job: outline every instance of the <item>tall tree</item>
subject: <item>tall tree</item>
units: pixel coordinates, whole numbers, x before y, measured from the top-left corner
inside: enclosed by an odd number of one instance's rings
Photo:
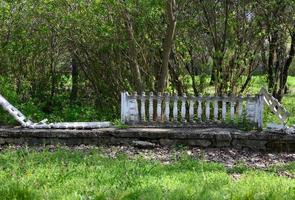
[[[129,61],[134,81],[134,86],[139,94],[140,93],[143,91],[144,91],[144,85],[142,79],[141,70],[138,61],[138,47],[135,36],[134,35],[134,26],[133,21],[130,14],[128,9],[126,5],[123,4],[123,14],[125,22],[125,25],[128,37],[129,59],[128,58]]]
[[[274,97],[281,101],[285,93],[288,75],[289,68],[291,64],[294,57],[295,51],[295,3],[291,1],[285,1],[274,0],[264,3],[262,9],[262,17],[263,28],[265,29],[266,35],[265,51],[263,52],[265,59],[264,60],[264,64],[266,67],[267,76],[268,80],[268,90],[272,93]]]
[[[175,34],[177,21],[176,18],[176,9],[177,9],[175,0],[167,0],[166,7],[166,13],[168,21],[166,33],[163,43],[162,48],[163,48],[162,57],[162,64],[159,69],[157,76],[157,84],[156,82],[158,92],[164,92],[164,90],[167,85],[168,73],[168,67],[170,54],[173,47]]]

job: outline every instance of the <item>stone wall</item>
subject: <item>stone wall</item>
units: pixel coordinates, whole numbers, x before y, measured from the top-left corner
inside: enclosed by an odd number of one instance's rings
[[[73,145],[85,144],[86,145],[134,145],[144,147],[151,147],[157,145],[166,145],[170,146],[177,145],[183,145],[205,147],[218,147],[243,148],[262,151],[276,151],[295,152],[295,135],[290,135],[281,133],[263,132],[255,132],[257,131],[246,132],[235,129],[225,128],[132,128],[126,129],[106,128],[91,130],[72,130],[42,129],[35,130],[33,129],[11,128],[0,128],[0,145],[11,145],[15,144],[20,145],[48,145],[52,144]]]

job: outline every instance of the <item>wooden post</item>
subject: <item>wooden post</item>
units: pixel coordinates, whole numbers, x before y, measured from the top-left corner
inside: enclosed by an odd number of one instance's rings
[[[255,122],[255,111],[256,113],[255,104],[257,103],[253,103],[252,99],[251,101],[251,97],[248,93],[247,95],[247,117],[249,121],[254,122]]]
[[[214,121],[217,121],[218,119],[218,102],[219,98],[220,97],[216,96],[214,98]]]
[[[162,121],[161,116],[162,112],[161,114],[162,111],[161,110],[161,105],[162,101],[161,103],[162,97],[162,96],[160,92],[158,93],[157,104],[157,120],[155,121],[161,122]]]
[[[263,96],[261,93],[259,96],[259,111],[260,111],[259,115],[258,124],[258,128],[262,129],[263,127],[263,117],[264,103]]]
[[[243,109],[243,102],[242,97],[240,94],[238,97],[238,116],[241,117],[242,117]]]
[[[142,94],[140,98],[141,100],[141,121],[144,122],[146,121],[145,105],[146,95],[145,97],[145,92],[142,92]]]
[[[184,93],[182,97],[182,100],[181,113],[182,122],[185,123],[186,121],[185,116],[186,118],[186,101],[187,97],[185,93]]]
[[[189,119],[191,123],[194,123],[194,98],[195,97],[191,96],[189,102]]]
[[[250,104],[250,94],[247,94],[246,106],[247,118],[249,121],[251,119],[251,115]]]
[[[226,107],[227,97],[223,96],[222,99],[222,120],[225,121],[226,119],[226,109],[227,111]]]
[[[178,98],[177,94],[174,94],[174,98],[173,109],[173,121],[176,125],[177,121],[178,115],[178,109],[177,106],[178,108],[177,101],[178,103]]]
[[[153,122],[153,101],[154,97],[153,96],[153,92],[150,92],[149,103],[149,121],[152,122]]]
[[[165,121],[168,122],[170,121],[170,116],[169,118],[170,112],[170,96],[167,92],[165,95]]]
[[[127,103],[128,103],[127,97],[128,93],[126,92],[122,92],[121,95],[121,121],[122,123],[126,123],[127,121],[127,117],[128,107]]]
[[[130,97],[128,102],[129,110],[130,118],[130,122],[134,124],[134,123],[138,122],[139,116],[138,108],[137,97],[137,92],[133,92],[135,93],[131,96]]]
[[[257,125],[258,127],[258,121],[259,107],[259,96],[257,93],[255,96],[255,110],[254,114],[255,112],[254,117],[254,121]]]
[[[236,100],[234,96],[233,98],[232,94],[229,98],[230,98],[230,116],[231,120],[234,120],[235,108],[235,102]]]
[[[202,121],[202,96],[198,96],[198,112],[197,110],[198,114],[198,119],[201,123]]]
[[[260,94],[256,96],[256,116],[255,121],[257,122],[257,126],[260,130],[262,128],[263,124],[263,96],[264,95]]]
[[[210,119],[210,97],[208,96],[204,99],[206,99],[206,120],[209,121]]]

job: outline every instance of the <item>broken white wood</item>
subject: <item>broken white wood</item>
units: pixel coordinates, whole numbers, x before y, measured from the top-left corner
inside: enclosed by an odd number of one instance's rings
[[[127,118],[128,114],[127,113],[128,109],[127,102],[127,92],[122,92],[121,95],[121,122],[123,123],[127,122]]]
[[[168,122],[169,122],[170,118],[169,116],[170,114],[170,95],[166,93],[165,98],[165,121]]]
[[[0,96],[0,104],[4,110],[8,112],[14,119],[24,127],[26,127],[32,124],[32,122],[25,117],[20,111],[11,104],[1,95]]]
[[[274,114],[278,117],[281,122],[281,123],[285,125],[289,116],[289,112],[279,103],[277,99],[276,99],[270,94],[268,92],[265,88],[261,88],[260,93],[262,95],[263,95],[262,99]]]
[[[189,101],[189,119],[192,124],[194,121],[194,99],[192,96]]]
[[[102,128],[111,126],[111,122],[71,122],[55,123],[47,124],[46,121],[48,120],[43,120],[39,123],[34,123],[26,118],[24,114],[23,114],[16,108],[11,104],[1,95],[0,96],[0,106],[5,110],[16,120],[24,127],[26,128],[39,129],[52,129],[50,128],[59,129],[67,129],[65,128],[74,129],[82,129],[80,128],[87,129]],[[126,97],[127,93],[122,93],[122,108],[126,109]],[[125,110],[123,110],[123,119],[124,119],[126,115]]]
[[[137,96],[137,92],[133,92],[135,93],[129,97],[131,98],[128,99],[129,112],[130,116],[129,115],[130,119],[129,117],[131,123],[137,123],[139,120],[139,113],[138,109]]]
[[[258,103],[257,107],[258,109],[257,113],[258,112],[257,122],[258,128],[262,128],[263,124],[263,108],[264,106],[263,95],[261,94],[258,95],[258,100],[257,105]]]
[[[161,120],[161,114],[162,110],[161,112],[162,97],[161,93],[158,93],[157,102],[157,120],[155,120],[160,122]]]
[[[214,121],[217,121],[218,119],[218,100],[220,98],[216,96],[213,101],[214,103]]]
[[[185,115],[186,117],[186,99],[187,97],[185,93],[184,93],[182,97],[181,112],[181,114],[182,122],[186,122]]]
[[[288,116],[287,111],[280,105],[278,101],[268,94],[266,90],[262,89],[260,94],[255,97],[248,95],[245,98],[240,96],[236,97],[230,96],[216,97],[218,96],[208,96],[204,97],[200,96],[196,97],[187,97],[185,94],[179,98],[176,94],[170,98],[169,94],[162,95],[160,94],[155,98],[151,92],[150,97],[146,98],[144,93],[140,98],[133,95],[128,95],[128,93],[122,93],[121,114],[122,122],[138,122],[137,117],[138,117],[137,100],[141,102],[141,118],[143,121],[147,119],[145,112],[145,103],[146,99],[149,99],[149,121],[153,121],[154,115],[159,123],[163,121],[176,123],[176,125],[180,122],[188,122],[186,121],[194,122],[195,108],[195,104],[197,104],[197,115],[198,121],[202,121],[203,113],[204,111],[206,121],[209,121],[211,116],[211,106],[212,108],[213,121],[218,121],[219,115],[219,101],[222,101],[221,115],[222,121],[226,122],[227,112],[229,112],[230,120],[234,120],[237,112],[237,117],[243,117],[244,107],[245,104],[245,111],[247,119],[255,124],[259,127],[262,127],[263,115],[263,103],[265,102],[281,121],[285,123]],[[172,107],[172,115],[170,120],[170,99],[173,99],[171,103]],[[154,108],[153,101],[157,101],[156,105]],[[229,107],[229,111],[227,111],[227,107]],[[180,98],[182,101],[178,102]]]
[[[256,102],[255,102],[252,100],[250,95],[248,93],[247,96],[247,103],[246,108],[247,106],[246,110],[247,108],[247,117],[249,121],[255,122],[256,106]]]
[[[210,119],[210,97],[207,96],[206,99],[206,108],[205,112],[206,116],[206,120],[209,121]]]
[[[241,117],[243,112],[243,103],[242,98],[240,95],[238,98],[238,116]]]
[[[222,120],[225,121],[226,119],[226,99],[228,98],[224,97],[222,99]]]
[[[53,123],[47,124],[39,123],[35,123],[28,126],[27,127],[27,128],[38,129],[93,129],[106,128],[111,126],[112,125],[111,122],[62,122],[58,123]]]
[[[259,95],[255,95],[255,103],[256,101],[255,105],[255,109],[254,122],[257,123],[258,121],[258,119],[259,115],[258,117],[259,113]]]
[[[201,123],[202,119],[202,96],[198,96],[198,111],[197,109],[198,115],[198,119]]]
[[[177,106],[178,102],[178,97],[176,93],[174,96],[173,111],[173,121],[176,122],[177,122],[178,114],[178,104]]]
[[[150,92],[149,103],[149,121],[152,122],[153,120],[153,92]]]
[[[235,100],[231,95],[230,100],[230,116],[231,120],[234,120],[234,115],[235,111],[234,107],[235,109]]]
[[[146,121],[146,117],[145,112],[146,114],[145,109],[145,103],[146,99],[145,92],[142,92],[141,99],[140,97],[141,103],[141,121],[144,122]]]

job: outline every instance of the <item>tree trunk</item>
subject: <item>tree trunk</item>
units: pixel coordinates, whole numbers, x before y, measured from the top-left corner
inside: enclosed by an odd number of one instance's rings
[[[182,96],[182,95],[184,91],[184,90],[181,80],[179,78],[179,74],[176,69],[176,67],[174,63],[169,62],[169,71],[172,81],[172,83],[176,89],[178,95]]]
[[[295,33],[294,31],[291,35],[291,44],[288,56],[284,65],[283,68],[282,73],[281,71],[280,76],[279,85],[280,85],[279,89],[277,93],[277,98],[280,102],[282,100],[284,93],[285,95],[286,86],[288,75],[288,71],[291,64],[293,60],[295,53]]]
[[[132,73],[134,80],[134,85],[136,90],[139,94],[143,92],[144,88],[141,74],[140,67],[138,63],[137,56],[138,52],[137,51],[137,44],[136,40],[134,36],[134,30],[133,25],[129,11],[128,12],[127,7],[124,11],[124,15],[126,27],[128,35],[129,51],[129,57],[130,55],[129,61]]]
[[[167,8],[166,13],[168,17],[168,24],[166,32],[166,35],[164,39],[163,45],[162,64],[159,70],[158,74],[157,87],[157,91],[163,93],[166,86],[167,86],[168,72],[169,57],[170,57],[171,50],[173,46],[175,34],[176,26],[176,12],[175,14],[176,1],[174,0],[168,0],[167,3]]]
[[[271,92],[274,86],[274,77],[273,68],[274,62],[275,50],[275,46],[277,42],[277,35],[275,32],[272,36],[272,37],[269,42],[270,42],[269,51],[268,62],[267,67],[268,65],[267,70],[268,84],[268,88],[269,92]]]
[[[72,61],[71,72],[72,70],[72,85],[70,99],[71,103],[73,103],[77,100],[78,90],[78,76],[79,74],[77,61],[76,56],[73,56]]]
[[[225,78],[223,73],[222,72],[222,66],[226,50],[226,46],[228,38],[228,29],[229,9],[229,4],[228,0],[224,0],[224,13],[225,17],[224,21],[223,32],[221,36],[222,40],[216,40],[216,36],[213,35],[217,35],[216,29],[216,25],[214,25],[215,27],[215,32],[212,36],[214,48],[215,49],[213,57],[213,65],[212,70],[211,79],[210,83],[214,83],[215,87],[215,94],[219,96],[223,96],[224,84]]]

